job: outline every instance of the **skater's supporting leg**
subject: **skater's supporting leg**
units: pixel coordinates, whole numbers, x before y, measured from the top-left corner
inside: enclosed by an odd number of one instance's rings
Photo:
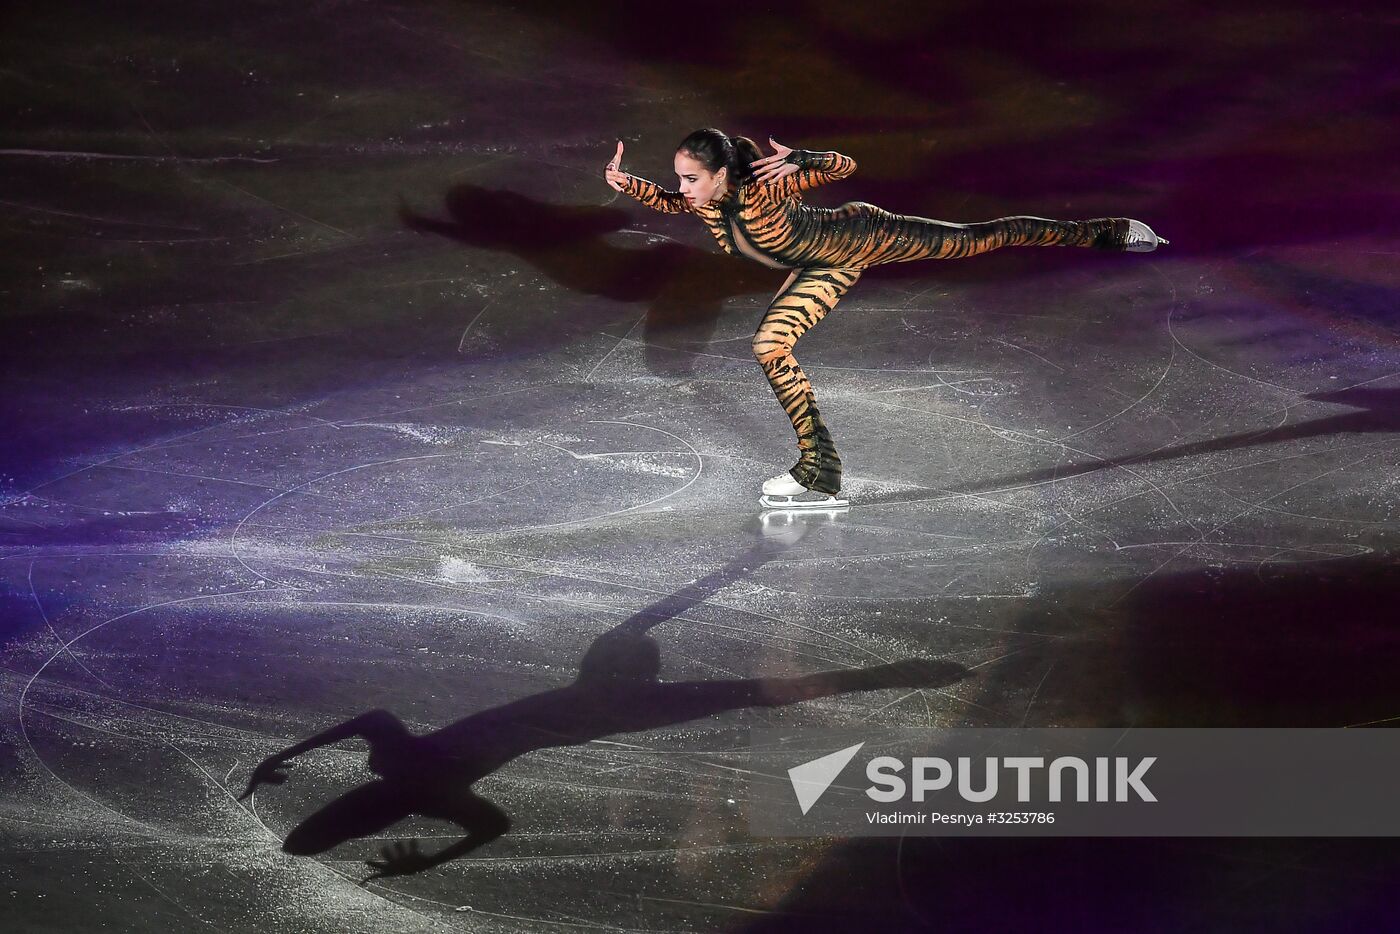
[[[805,487],[796,480],[791,472],[786,472],[763,482],[760,503],[765,509],[785,510],[810,508],[817,509],[829,509],[842,507],[849,505],[849,501],[836,495],[822,493]]]
[[[830,494],[840,491],[841,462],[829,432],[821,421],[810,382],[792,354],[798,339],[832,310],[840,299],[859,278],[860,269],[808,268],[796,270],[771,304],[753,338],[752,349],[798,437],[799,459],[791,470],[792,477],[807,488]]]

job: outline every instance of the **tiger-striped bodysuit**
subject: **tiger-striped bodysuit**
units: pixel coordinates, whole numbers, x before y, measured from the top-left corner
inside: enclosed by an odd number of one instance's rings
[[[772,301],[753,339],[752,350],[797,433],[800,456],[790,473],[805,488],[831,494],[839,492],[842,466],[831,437],[817,410],[813,388],[792,354],[796,341],[831,311],[868,266],[929,258],[949,259],[975,255],[1006,246],[1063,245],[1124,249],[1128,227],[1127,218],[1061,221],[1023,215],[967,225],[894,214],[868,203],[850,202],[832,210],[803,204],[801,192],[854,173],[856,161],[839,153],[792,150],[787,159],[799,166],[798,171],[767,184],[748,179],[716,201],[694,207],[678,192],[668,191],[642,178],[628,176],[623,191],[650,208],[665,213],[692,212],[700,217],[726,253],[745,255],[767,265],[792,270],[787,281]]]

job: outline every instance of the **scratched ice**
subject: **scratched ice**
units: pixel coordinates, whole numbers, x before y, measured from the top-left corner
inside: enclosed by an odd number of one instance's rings
[[[747,728],[767,726],[1346,726],[1395,720],[1400,351],[1394,331],[1396,241],[1356,201],[1299,195],[1285,213],[1258,184],[1299,191],[1289,158],[1330,180],[1339,141],[1267,137],[1285,103],[1299,125],[1345,106],[1355,153],[1385,144],[1385,104],[1333,76],[1388,52],[1360,23],[1303,13],[1274,50],[1222,44],[1258,31],[1228,17],[1160,31],[1192,67],[1166,85],[1195,101],[1246,85],[1253,95],[1168,125],[1149,85],[1090,70],[1026,48],[1016,69],[966,80],[881,70],[912,51],[882,27],[794,18],[803,71],[848,92],[770,91],[727,83],[779,63],[725,42],[752,69],[707,64],[715,45],[658,52],[607,14],[608,29],[545,5],[282,10],[299,37],[203,3],[139,22],[108,12],[34,15],[33,48],[13,65],[34,105],[3,159],[7,297],[19,324],[5,344],[7,458],[0,468],[1,828],[7,915],[24,929],[175,928],[314,931],[813,930],[834,917],[867,931],[997,915],[983,893],[1001,852],[972,845],[757,839],[748,833]],[[629,169],[669,184],[673,138],[721,118],[754,135],[789,126],[790,142],[852,150],[863,170],[813,203],[858,199],[959,221],[1010,213],[1140,212],[1174,242],[1147,257],[1039,249],[871,272],[797,348],[846,463],[847,513],[759,519],[757,486],[796,458],[791,429],[752,358],[748,341],[782,274],[720,255],[693,218],[644,213],[601,183],[601,163],[623,133]],[[355,833],[315,856],[284,854],[281,843],[326,804],[375,782],[366,753],[398,728],[381,727],[297,757],[286,780],[238,801],[256,763],[279,749],[376,710],[421,734],[574,684],[586,654],[654,644],[664,682],[760,681],[770,703],[718,700],[708,712],[607,732],[640,712],[588,707],[589,737],[561,735],[480,775],[471,788],[510,818],[508,833],[426,872],[361,882],[389,843],[416,838],[425,853],[454,844],[462,828],[420,814]],[[1156,850],[1127,843],[1016,850],[1025,874],[1069,865],[1138,894],[1121,929],[1148,930],[1135,906],[1189,929],[1219,905],[1165,908],[1134,881],[1197,867],[1212,889],[1287,910],[1305,887],[1365,907],[1396,862],[1393,852],[1287,843]],[[182,39],[189,24],[218,25],[237,56]],[[901,30],[937,41],[947,23],[907,12]],[[909,660],[958,666],[959,676],[910,678]],[[123,82],[85,83],[107,73],[120,48]],[[1298,69],[1297,86],[1252,81]],[[1073,13],[1066,36],[1098,28]]]

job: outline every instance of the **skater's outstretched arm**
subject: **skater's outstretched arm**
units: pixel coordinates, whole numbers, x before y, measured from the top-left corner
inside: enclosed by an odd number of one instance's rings
[[[651,181],[630,174],[625,176],[625,182],[621,190],[647,207],[662,213],[681,213],[689,211],[689,204],[679,192],[666,190]]]
[[[246,799],[261,784],[281,784],[286,781],[285,765],[293,758],[307,751],[357,736],[362,737],[374,747],[376,743],[404,737],[408,734],[402,723],[395,716],[384,710],[374,710],[351,719],[298,743],[268,757],[257,766],[251,776],[247,787],[238,800]]]
[[[757,181],[777,186],[779,197],[786,198],[826,183],[850,176],[857,167],[854,159],[834,151],[820,152],[792,149],[776,142],[770,136],[769,143],[775,153],[752,163]]]
[[[650,181],[621,171],[620,167],[624,146],[619,140],[615,155],[605,168],[605,179],[611,187],[628,195],[648,207],[662,213],[682,213],[690,210],[689,204],[683,195],[676,191],[669,191]]]

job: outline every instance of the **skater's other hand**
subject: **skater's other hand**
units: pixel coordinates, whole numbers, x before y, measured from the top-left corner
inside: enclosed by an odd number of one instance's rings
[[[621,165],[624,148],[623,142],[619,139],[615,155],[605,168],[605,178],[608,184],[616,190],[622,191],[628,178],[627,174],[621,171]]]
[[[288,776],[285,769],[287,761],[279,756],[275,755],[266,759],[256,767],[250,778],[245,791],[239,796],[238,800],[246,800],[260,784],[270,784],[279,785],[285,783]]]
[[[362,886],[373,879],[393,876],[415,874],[436,864],[431,858],[422,854],[419,849],[419,842],[415,839],[406,843],[400,842],[381,848],[381,860],[366,860],[366,864],[376,871],[361,881]]]
[[[776,142],[771,136],[768,141],[775,154],[762,158],[751,163],[751,167],[755,169],[755,177],[757,181],[765,183],[774,181],[798,171],[800,167],[786,160],[793,149]]]

